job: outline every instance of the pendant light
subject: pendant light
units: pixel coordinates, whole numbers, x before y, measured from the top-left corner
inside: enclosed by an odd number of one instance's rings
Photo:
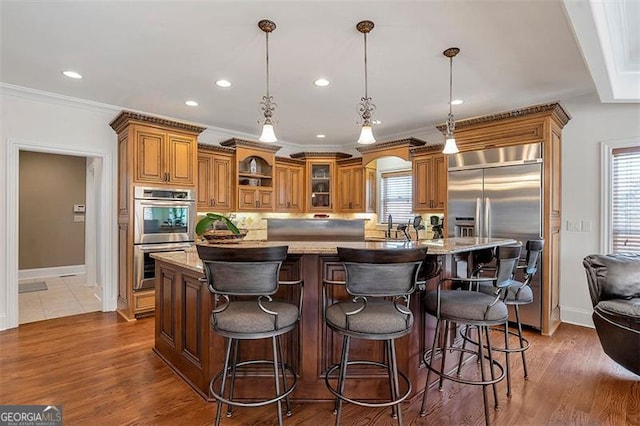
[[[277,105],[273,101],[273,96],[270,95],[269,86],[269,34],[276,29],[276,24],[272,21],[266,19],[259,21],[258,26],[265,34],[266,38],[266,96],[263,96],[258,108],[262,113],[264,118],[263,118],[257,122],[263,125],[261,135],[258,141],[267,143],[276,142],[277,140],[274,130],[274,121],[272,120],[273,112]]]
[[[366,20],[360,22],[356,25],[356,29],[364,35],[364,47],[365,91],[364,97],[362,97],[358,106],[358,110],[361,120],[358,124],[362,125],[360,136],[357,143],[362,144],[372,144],[376,142],[372,130],[372,124],[371,120],[372,114],[376,107],[371,101],[373,100],[368,95],[367,53],[367,35],[374,27],[374,22]]]
[[[456,142],[454,133],[455,131],[455,122],[452,110],[452,76],[453,58],[460,52],[460,48],[453,47],[447,49],[443,52],[444,56],[448,57],[450,62],[450,79],[449,83],[450,88],[449,97],[449,112],[446,127],[447,125],[447,130],[444,148],[442,152],[445,154],[454,154],[459,152]]]

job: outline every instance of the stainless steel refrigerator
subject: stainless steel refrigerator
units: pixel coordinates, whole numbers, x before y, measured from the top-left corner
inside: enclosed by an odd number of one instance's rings
[[[521,241],[523,245],[522,258],[526,253],[524,248],[527,240],[541,238],[542,226],[542,148],[540,143],[460,153],[449,156],[447,224],[449,236],[473,236],[497,238],[511,238]],[[541,297],[540,272],[531,284],[534,295],[534,303],[520,307],[521,322],[537,329],[541,329]],[[522,280],[522,275],[516,278]]]

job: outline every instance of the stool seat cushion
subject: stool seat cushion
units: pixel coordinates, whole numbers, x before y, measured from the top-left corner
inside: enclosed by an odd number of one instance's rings
[[[506,297],[502,300],[507,304],[528,304],[533,302],[533,293],[531,287],[528,285],[524,287],[518,292],[523,283],[514,280],[506,289]],[[481,283],[479,287],[479,291],[488,295],[495,295],[496,287],[487,283]]]
[[[410,313],[407,321],[407,315],[399,312],[391,301],[375,301],[369,300],[366,307],[362,312],[349,316],[349,326],[347,329],[347,313],[352,312],[362,307],[363,302],[359,301],[355,303],[351,302],[339,302],[329,306],[326,310],[326,320],[329,325],[335,328],[351,332],[375,335],[383,335],[399,333],[409,330],[413,324],[413,315]]]
[[[487,306],[495,300],[495,296],[491,296],[480,292],[464,290],[442,290],[440,293],[440,316],[445,318],[474,321],[491,321],[493,322],[506,321],[508,314],[508,310],[505,304],[500,301],[496,302],[489,310],[485,317],[485,313]],[[425,299],[426,309],[429,314],[437,317],[437,312],[438,296],[436,291],[431,291],[426,294]]]
[[[242,334],[271,333],[294,325],[298,320],[298,307],[290,303],[275,300],[271,302],[263,301],[262,303],[265,308],[278,314],[277,328],[275,328],[274,315],[269,314],[260,309],[255,299],[251,301],[234,301],[229,304],[228,308],[221,312],[212,314],[211,323],[212,327],[216,330],[232,333]]]

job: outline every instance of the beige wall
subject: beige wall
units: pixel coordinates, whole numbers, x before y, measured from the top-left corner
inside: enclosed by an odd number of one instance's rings
[[[25,151],[20,151],[19,162],[19,266],[20,270],[85,264],[85,222],[74,222],[73,204],[85,204],[86,178],[86,158]]]

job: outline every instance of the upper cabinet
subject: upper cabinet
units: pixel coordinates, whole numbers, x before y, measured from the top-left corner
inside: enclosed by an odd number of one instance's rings
[[[339,211],[344,212],[365,212],[365,189],[364,170],[361,157],[356,159],[341,160],[337,162],[338,194],[338,203]]]
[[[228,148],[206,145],[198,145],[197,184],[197,207],[199,211],[209,211],[213,210],[226,212],[231,211],[234,207],[234,191],[235,187],[234,168],[234,150]]]
[[[351,158],[350,154],[330,152],[305,152],[290,155],[292,158],[305,160],[307,173],[306,194],[306,212],[334,212],[339,211],[338,202],[335,198],[337,184],[336,177],[336,160],[343,158]]]
[[[276,157],[275,164],[275,211],[282,212],[292,212],[299,213],[304,211],[304,192],[305,162],[303,161],[280,157]]]
[[[123,112],[110,124],[118,134],[119,141],[126,140],[122,148],[127,151],[120,154],[120,158],[125,157],[132,167],[130,177],[134,183],[161,185],[172,185],[184,187],[194,186],[196,182],[197,144],[197,136],[204,128],[129,112]]]
[[[236,210],[241,211],[274,211],[274,188],[275,154],[281,147],[273,145],[267,145],[255,142],[237,139],[231,139],[220,144],[226,147],[235,148],[237,196]]]
[[[415,212],[444,212],[447,204],[447,167],[445,155],[441,153],[442,145],[430,145],[413,149],[412,154],[414,155],[412,168],[413,172],[413,206]]]

